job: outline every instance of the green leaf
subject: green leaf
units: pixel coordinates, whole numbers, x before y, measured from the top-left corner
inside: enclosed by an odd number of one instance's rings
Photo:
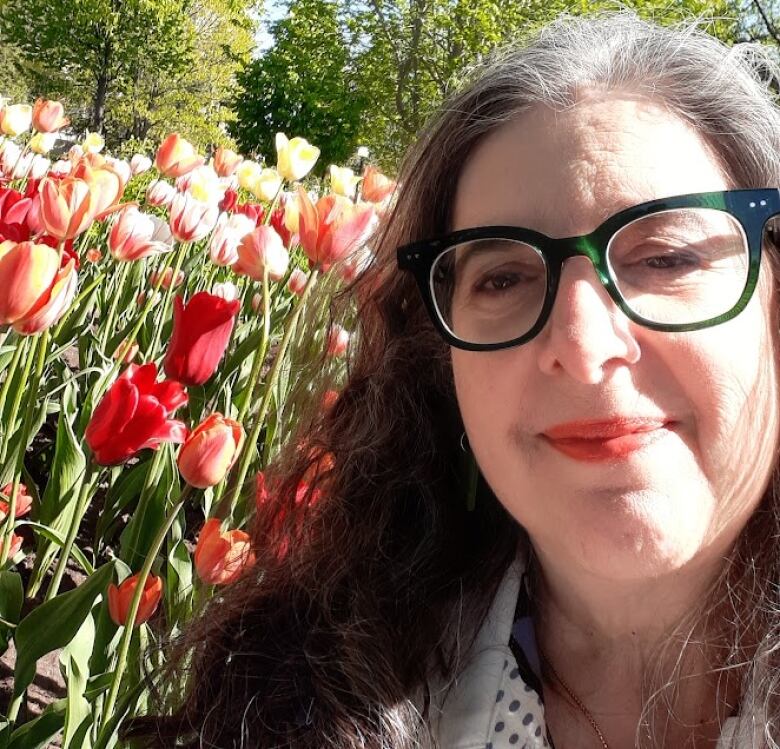
[[[19,622],[24,598],[24,592],[21,577],[17,572],[7,571],[0,572],[0,617],[3,621],[14,625]],[[0,627],[0,648],[4,653],[15,628],[5,624]]]
[[[23,619],[17,628],[15,638],[17,653],[14,675],[14,697],[21,695],[35,677],[37,660],[47,653],[66,646],[76,635],[90,611],[97,597],[104,594],[116,566],[111,561],[100,568],[76,589],[57,596],[34,609]]]
[[[27,525],[36,530],[39,534],[44,536],[47,540],[55,544],[60,547],[64,546],[65,539],[63,535],[42,524],[31,521],[19,521],[17,526]],[[91,575],[94,571],[94,567],[89,561],[83,551],[74,543],[71,548],[71,556],[81,567],[87,575]]]
[[[11,734],[7,749],[42,749],[49,746],[52,739],[61,732],[64,724],[66,707],[66,699],[61,699],[49,704],[41,715],[34,719],[23,724]]]
[[[73,639],[60,653],[59,660],[64,668],[67,688],[67,703],[64,730],[63,745],[71,749],[82,749],[89,725],[90,705],[84,694],[86,689],[89,670],[89,661],[94,640],[95,626],[92,614],[88,614]]]

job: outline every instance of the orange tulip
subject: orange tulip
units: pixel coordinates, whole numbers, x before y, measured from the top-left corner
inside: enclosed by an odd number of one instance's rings
[[[83,180],[89,185],[93,198],[93,211],[95,219],[100,220],[122,207],[120,203],[127,181],[130,175],[129,167],[125,170],[110,162],[103,160],[100,164],[95,166],[91,165],[89,160],[83,159],[72,173],[72,176]]]
[[[238,457],[244,438],[243,429],[237,422],[214,412],[192,431],[180,449],[178,460],[179,471],[186,482],[196,488],[205,488],[217,485],[221,482]]]
[[[69,120],[64,115],[64,108],[61,102],[58,101],[46,100],[39,98],[34,104],[32,112],[32,124],[36,131],[43,133],[51,133],[59,130],[69,124]]]
[[[204,525],[199,536],[194,556],[195,566],[198,574],[203,582],[214,585],[227,584],[237,579],[245,568],[252,565],[255,559],[248,534],[239,530],[221,531],[221,520],[211,517]]]
[[[17,243],[7,241],[0,244],[0,288],[7,290],[0,297],[0,325],[11,324],[18,333],[33,334],[46,329],[58,320],[71,303],[76,291],[76,279],[75,260],[63,254],[61,260],[57,250],[46,245],[25,242]]]
[[[20,483],[18,487],[15,511],[15,518],[23,517],[31,511],[32,505],[32,499],[25,484]],[[9,483],[0,489],[0,517],[3,518],[7,515],[10,504],[10,498],[13,484]]]
[[[362,197],[367,201],[373,203],[380,203],[392,193],[396,186],[395,182],[379,172],[374,166],[368,165],[364,172],[361,193]]]
[[[94,220],[96,203],[89,184],[84,180],[70,176],[60,180],[46,178],[42,183],[40,190],[41,202],[40,211],[43,224],[47,232],[60,241],[72,239],[86,230]]]
[[[111,618],[116,625],[125,626],[130,608],[138,583],[138,574],[126,578],[118,587],[114,583],[109,584],[107,595],[109,612]],[[162,579],[150,573],[146,580],[143,593],[141,598],[134,625],[137,626],[147,621],[155,612],[160,602],[162,595]]]
[[[242,239],[237,248],[238,260],[232,267],[235,272],[242,275],[246,275],[256,280],[263,280],[264,269],[267,269],[270,280],[279,281],[286,273],[289,263],[289,254],[280,236],[272,226],[260,225]]]
[[[299,231],[300,243],[312,264],[318,265],[326,272],[333,263],[342,259],[359,246],[368,232],[374,218],[373,207],[365,204],[354,204],[343,196],[330,195],[320,198],[315,206],[304,189],[300,186],[298,190],[299,216]]]
[[[15,533],[12,533],[11,539],[11,543],[8,556],[8,559],[13,559],[17,554],[20,550],[23,542],[23,538]],[[3,547],[3,542],[0,540],[0,553]]]
[[[229,149],[222,147],[218,147],[215,153],[213,161],[213,168],[220,177],[228,177],[234,174],[238,166],[243,160],[243,156]]]
[[[204,163],[204,159],[197,154],[192,144],[183,138],[177,133],[172,133],[160,144],[156,157],[155,164],[159,171],[167,176],[177,178],[189,172]]]

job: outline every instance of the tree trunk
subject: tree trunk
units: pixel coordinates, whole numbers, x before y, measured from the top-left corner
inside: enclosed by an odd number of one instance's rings
[[[109,83],[109,72],[112,56],[112,47],[110,39],[106,39],[103,46],[101,61],[101,66],[98,72],[95,93],[93,99],[91,126],[92,131],[102,133],[104,125],[106,101]]]

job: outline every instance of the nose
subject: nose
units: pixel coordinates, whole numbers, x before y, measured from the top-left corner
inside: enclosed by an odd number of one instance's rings
[[[640,348],[632,332],[632,323],[615,304],[601,283],[591,262],[586,257],[574,257],[564,263],[554,305],[547,324],[537,340],[539,367],[544,374],[557,375],[563,373],[584,384],[598,384],[612,368],[621,364],[634,364],[640,359]]]

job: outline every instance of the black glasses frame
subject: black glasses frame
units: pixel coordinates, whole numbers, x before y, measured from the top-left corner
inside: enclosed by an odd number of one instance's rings
[[[780,215],[780,188],[762,188],[693,193],[648,201],[622,210],[606,220],[592,232],[586,235],[555,239],[530,229],[504,225],[484,226],[459,230],[437,238],[407,244],[397,248],[397,265],[400,270],[411,272],[415,277],[426,308],[437,330],[448,343],[457,348],[474,351],[489,351],[520,345],[534,338],[545,326],[554,304],[564,261],[571,257],[582,256],[590,259],[601,282],[614,302],[629,319],[649,329],[668,332],[692,331],[717,325],[733,318],[745,308],[755,290],[759,275],[764,230],[771,219]],[[725,313],[700,322],[683,324],[661,323],[645,319],[632,310],[621,295],[608,262],[608,246],[617,232],[635,220],[648,215],[678,208],[707,208],[726,212],[736,219],[745,233],[749,251],[749,268],[745,287],[736,304]],[[504,239],[520,241],[533,247],[542,254],[547,266],[547,282],[544,302],[538,319],[531,329],[523,335],[505,342],[493,343],[475,343],[462,340],[452,333],[441,316],[434,299],[432,287],[432,267],[437,258],[456,244],[480,239]]]

